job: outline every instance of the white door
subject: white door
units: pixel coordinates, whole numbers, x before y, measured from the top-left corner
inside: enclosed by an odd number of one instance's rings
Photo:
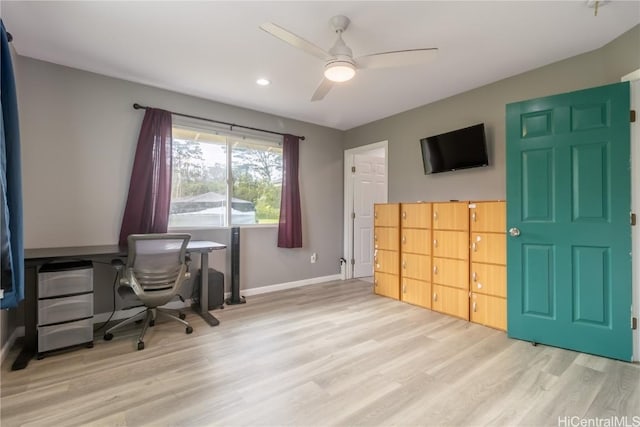
[[[373,276],[373,204],[386,202],[386,181],[385,158],[368,154],[354,154],[353,191],[353,278]]]

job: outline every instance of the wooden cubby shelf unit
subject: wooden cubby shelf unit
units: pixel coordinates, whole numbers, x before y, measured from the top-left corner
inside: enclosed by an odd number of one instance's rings
[[[452,202],[433,202],[378,204],[374,205],[374,293],[391,298],[501,330],[506,330],[506,205],[504,201],[456,201]]]

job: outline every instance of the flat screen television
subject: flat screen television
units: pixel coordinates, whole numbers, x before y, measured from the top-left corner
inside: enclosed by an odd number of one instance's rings
[[[424,138],[420,140],[425,174],[431,174],[469,168],[488,166],[488,159],[484,127],[483,123],[445,133]]]

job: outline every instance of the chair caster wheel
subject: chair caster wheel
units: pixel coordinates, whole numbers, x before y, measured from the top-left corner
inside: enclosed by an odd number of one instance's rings
[[[155,320],[150,320],[149,322],[149,326],[151,327],[155,326]]]
[[[144,348],[144,342],[138,342],[137,346],[137,350],[143,350]]]
[[[191,326],[187,326],[189,327],[186,327],[186,334],[191,334],[193,332],[193,328]]]
[[[186,317],[187,316],[183,313],[181,311],[178,315],[178,317],[182,320],[184,320]]]
[[[103,338],[105,341],[109,341],[112,340],[113,336],[114,335],[110,333],[106,333],[103,337]]]
[[[88,343],[86,345],[87,348],[92,348],[94,347],[94,343],[92,342]]]

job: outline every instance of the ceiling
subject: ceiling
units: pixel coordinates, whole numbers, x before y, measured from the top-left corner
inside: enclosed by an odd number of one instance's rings
[[[419,1],[403,2],[359,1],[273,2],[219,1],[191,2],[153,1],[111,2],[89,1],[2,1],[0,11],[5,25],[14,37],[13,47],[21,55],[277,115],[344,130],[442,99],[498,80],[601,47],[640,22],[640,1],[599,2],[598,16],[594,16],[593,1]],[[332,46],[335,36],[328,20],[337,13],[348,16],[353,21],[343,36],[356,57],[378,52],[429,47],[439,47],[437,59],[427,64],[401,68],[362,70],[351,81],[335,86],[322,101],[311,102],[310,98],[322,78],[323,61],[290,46],[259,29],[260,23],[273,22],[327,50]],[[265,88],[254,84],[258,77],[266,77],[273,83]]]

